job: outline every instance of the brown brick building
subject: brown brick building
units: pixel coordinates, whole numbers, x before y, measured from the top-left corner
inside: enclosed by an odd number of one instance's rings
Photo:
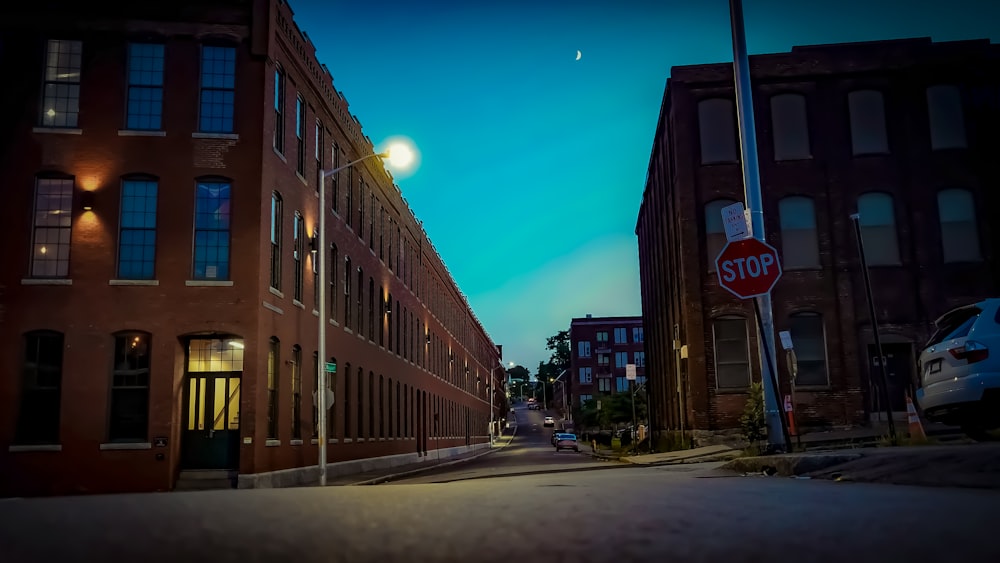
[[[868,43],[795,47],[791,52],[750,57],[767,240],[779,250],[785,272],[772,293],[775,330],[790,330],[797,351],[796,414],[800,426],[865,425],[880,410],[872,371],[877,365],[851,213],[859,213],[889,376],[893,410],[905,410],[904,392],[915,385],[914,358],[937,316],[954,306],[997,294],[1000,238],[987,210],[997,207],[996,132],[1000,118],[1000,47],[987,41],[931,42],[928,38]],[[644,324],[649,332],[646,347],[657,428],[718,431],[737,427],[750,379],[759,380],[759,350],[752,305],[738,300],[718,286],[713,261],[726,241],[719,209],[744,198],[731,63],[673,68],[665,91],[637,225]],[[779,344],[778,369],[784,394],[788,392],[788,373]]]
[[[599,400],[601,396],[628,392],[631,384],[626,379],[626,364],[636,364],[636,386],[642,385],[646,380],[644,341],[644,331],[641,317],[594,317],[588,315],[583,318],[572,318],[570,328],[570,368],[567,375],[571,377],[572,401],[573,408],[580,408],[587,400]]]
[[[499,350],[479,323],[391,177],[375,157],[327,179],[327,249],[315,249],[319,173],[374,153],[373,147],[285,2],[277,0],[215,1],[108,6],[46,1],[25,4],[0,17],[0,61],[8,71],[7,110],[0,117],[4,202],[0,214],[6,233],[0,279],[0,494],[45,494],[173,489],[192,470],[213,470],[247,488],[315,481],[317,460],[315,390],[319,290],[328,294],[327,350],[335,363],[328,455],[331,474],[420,460],[439,446],[445,456],[488,445],[488,379],[503,380]],[[316,251],[329,252],[329,287],[317,288]]]

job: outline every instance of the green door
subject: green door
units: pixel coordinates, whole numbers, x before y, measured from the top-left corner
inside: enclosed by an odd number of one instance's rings
[[[182,462],[185,469],[238,469],[239,459],[239,437],[240,373],[225,372],[217,373],[192,373],[187,377],[185,426],[182,438]]]

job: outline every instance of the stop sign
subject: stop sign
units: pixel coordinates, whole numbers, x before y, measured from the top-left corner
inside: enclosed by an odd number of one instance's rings
[[[720,286],[742,299],[768,294],[782,274],[776,249],[766,243],[752,238],[740,240],[729,242],[716,259],[717,270]]]

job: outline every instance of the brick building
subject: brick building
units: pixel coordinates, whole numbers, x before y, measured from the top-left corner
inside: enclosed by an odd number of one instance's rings
[[[572,318],[569,333],[571,350],[568,374],[571,378],[572,406],[579,409],[587,400],[598,400],[604,395],[629,392],[630,383],[626,378],[626,364],[636,364],[636,386],[642,385],[646,380],[643,321],[641,317],[593,317],[588,314],[585,318]]]
[[[984,211],[997,206],[996,130],[1000,122],[1000,47],[985,40],[933,43],[928,38],[867,43],[794,47],[791,52],[750,57],[767,240],[779,250],[785,272],[772,293],[775,331],[790,330],[797,351],[796,414],[800,426],[866,425],[881,408],[876,391],[878,366],[851,215],[858,212],[871,274],[893,411],[905,410],[904,393],[915,386],[914,357],[928,337],[934,319],[952,307],[997,294],[999,232]],[[718,286],[714,260],[726,241],[719,209],[744,198],[731,63],[673,68],[666,86],[636,228],[649,370],[665,376],[651,379],[657,429],[685,428],[715,432],[737,427],[750,380],[759,380],[759,350],[752,303],[739,301]],[[779,345],[778,370],[785,395],[790,378]]]
[[[0,60],[10,76],[0,130],[6,142],[0,156],[5,175],[0,218],[6,233],[0,277],[0,494],[49,494],[173,489],[191,470],[214,470],[243,488],[315,481],[318,451],[313,393],[320,363],[336,362],[327,454],[331,474],[420,460],[439,447],[444,456],[488,445],[488,380],[503,381],[499,350],[482,327],[396,185],[375,157],[327,179],[327,249],[317,249],[318,173],[373,154],[373,147],[285,2],[278,0],[220,0],[204,2],[141,3],[128,6],[46,1],[22,4],[0,17]],[[327,358],[317,358],[319,291],[328,296]],[[316,252],[328,252],[328,288],[317,287]]]

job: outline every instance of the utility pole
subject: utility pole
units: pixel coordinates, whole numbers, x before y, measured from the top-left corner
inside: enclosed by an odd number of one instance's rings
[[[730,0],[730,5],[738,123],[746,203],[751,217],[752,236],[763,243],[766,239],[762,205],[762,194],[759,171],[751,82],[746,44],[741,0]],[[764,400],[769,449],[784,449],[786,442],[778,398],[774,391],[777,387],[776,375],[766,358],[774,358],[775,348],[771,298],[769,294],[757,297],[760,313],[761,374],[764,381]]]

